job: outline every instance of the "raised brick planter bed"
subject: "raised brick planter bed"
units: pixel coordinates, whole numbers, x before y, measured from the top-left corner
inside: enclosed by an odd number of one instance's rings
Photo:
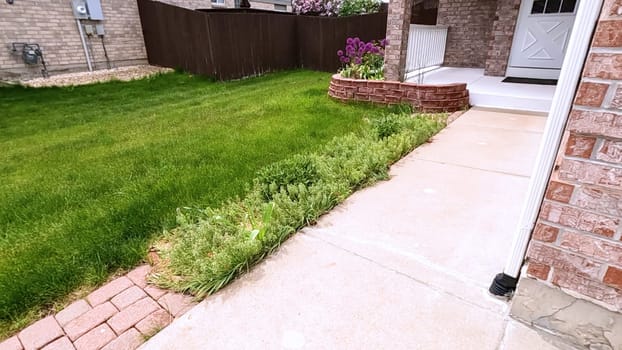
[[[469,93],[465,83],[434,85],[426,85],[374,80],[364,80],[344,78],[338,74],[334,74],[331,80],[328,95],[342,101],[366,101],[383,104],[390,104],[407,103],[424,112],[455,112],[469,107]]]

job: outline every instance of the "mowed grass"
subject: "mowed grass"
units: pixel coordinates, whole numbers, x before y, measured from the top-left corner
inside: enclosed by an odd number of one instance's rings
[[[378,108],[365,105],[344,105],[327,98],[327,85],[331,74],[306,71],[291,71],[241,81],[222,83],[178,73],[172,73],[132,82],[113,82],[73,88],[28,89],[19,87],[0,88],[0,273],[0,335],[7,334],[79,287],[100,284],[114,271],[132,267],[145,257],[150,240],[166,229],[175,225],[176,208],[217,206],[225,200],[243,194],[257,170],[264,166],[297,153],[314,150],[334,137],[361,129],[364,117],[379,113]]]

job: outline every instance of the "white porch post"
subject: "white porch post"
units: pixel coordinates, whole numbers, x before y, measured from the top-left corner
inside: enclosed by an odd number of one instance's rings
[[[389,0],[386,35],[388,42],[385,48],[385,66],[384,68],[385,80],[392,81],[403,81],[405,74],[406,59],[408,42],[408,38],[413,0]]]
[[[557,154],[564,130],[573,102],[592,38],[592,34],[595,28],[602,6],[603,0],[580,1],[575,22],[561,71],[557,87],[548,116],[542,140],[540,144],[535,166],[530,180],[527,197],[524,203],[519,223],[513,240],[512,251],[507,261],[503,272],[496,276],[490,288],[491,293],[497,295],[506,295],[515,289],[526,252]]]

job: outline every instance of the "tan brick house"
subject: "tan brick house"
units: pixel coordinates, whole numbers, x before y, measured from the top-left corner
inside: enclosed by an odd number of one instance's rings
[[[439,0],[437,22],[449,26],[443,65],[479,67],[487,74],[559,79],[548,112],[547,123],[519,225],[514,228],[515,238],[504,271],[495,277],[490,289],[496,295],[513,295],[511,315],[535,327],[557,335],[581,348],[622,349],[622,0],[547,1],[521,0]],[[391,0],[389,7],[387,34],[389,41],[385,57],[386,77],[390,80],[404,80],[412,0]],[[555,55],[562,53],[561,61]]]
[[[22,45],[17,44],[17,50],[13,51],[12,43],[37,43],[41,48],[48,70],[53,74],[70,71],[88,71],[87,53],[91,62],[91,69],[97,69],[147,63],[147,59],[136,0],[100,0],[102,20],[80,19],[85,40],[83,45],[74,13],[71,0],[50,0],[46,1],[26,0],[1,0],[0,5],[0,79],[12,79],[31,76],[41,76],[41,64],[31,65],[25,64],[21,54]],[[236,7],[236,0],[161,0],[167,3],[192,9],[203,8]],[[252,8],[291,11],[291,2],[283,0],[259,0],[251,2]],[[103,38],[96,30],[96,24],[103,24]]]

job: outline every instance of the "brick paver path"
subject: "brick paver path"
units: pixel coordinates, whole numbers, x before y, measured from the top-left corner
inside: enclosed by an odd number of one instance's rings
[[[0,343],[0,350],[29,350],[33,349],[56,350],[132,350],[140,346],[148,336],[152,335],[186,312],[195,304],[190,296],[169,292],[147,284],[146,277],[152,268],[148,265],[142,265],[124,276],[117,278],[91,293],[84,299],[78,300],[56,314],[37,321],[16,335]]]

